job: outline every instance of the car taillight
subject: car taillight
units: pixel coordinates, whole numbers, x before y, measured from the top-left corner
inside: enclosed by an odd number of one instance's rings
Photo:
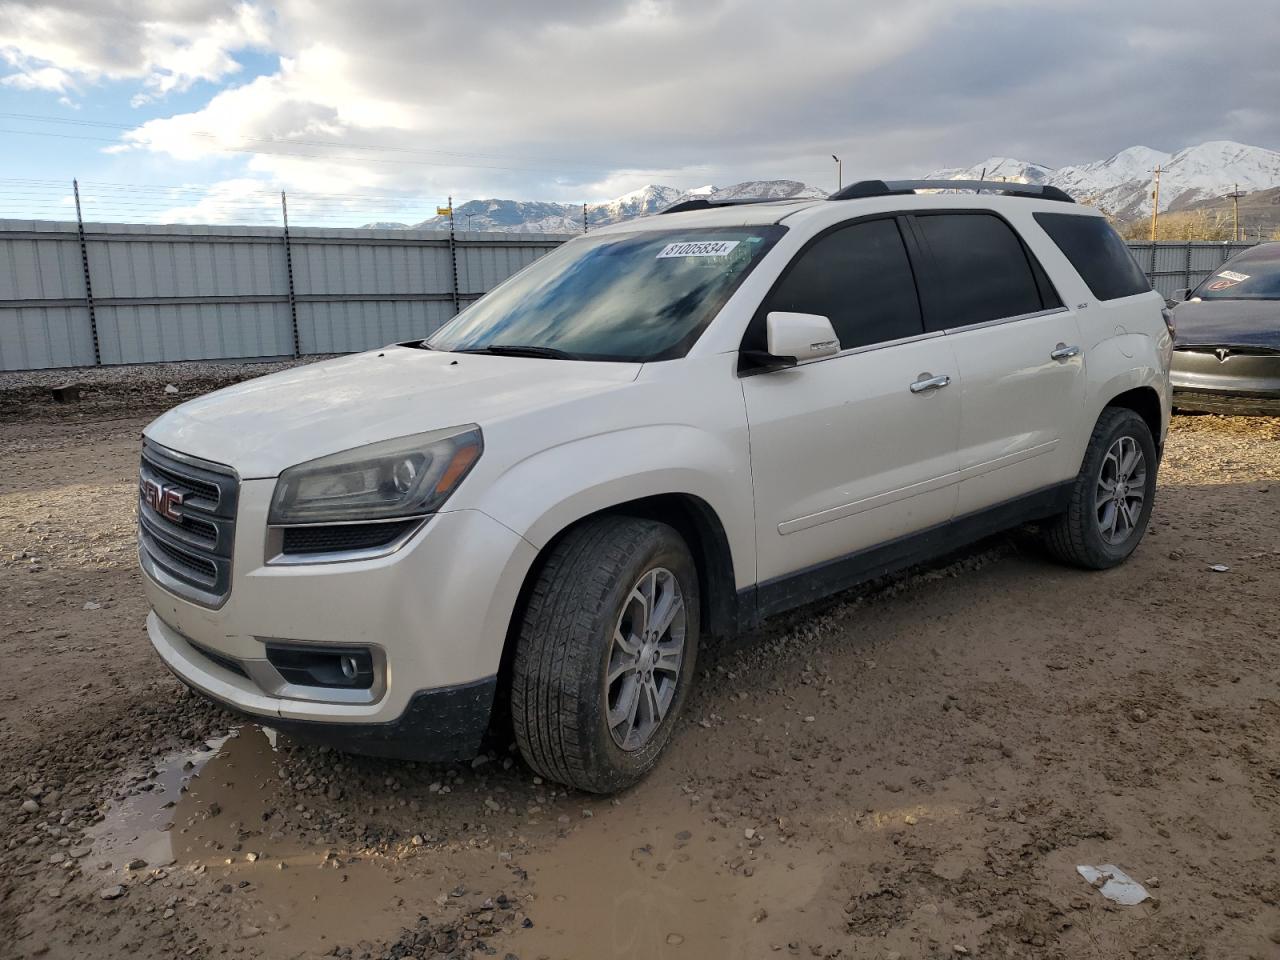
[[[1172,310],[1165,306],[1162,310],[1162,316],[1165,324],[1171,337],[1175,337],[1176,333]]]

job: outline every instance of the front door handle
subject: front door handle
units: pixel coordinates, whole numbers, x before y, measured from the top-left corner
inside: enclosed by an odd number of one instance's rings
[[[922,373],[918,379],[910,384],[910,391],[917,394],[929,391],[936,390],[946,387],[950,382],[950,377],[946,375],[933,376],[928,373]]]
[[[1079,355],[1081,351],[1080,347],[1075,345],[1069,346],[1064,343],[1059,342],[1055,348],[1050,354],[1051,358],[1057,361],[1064,361]]]

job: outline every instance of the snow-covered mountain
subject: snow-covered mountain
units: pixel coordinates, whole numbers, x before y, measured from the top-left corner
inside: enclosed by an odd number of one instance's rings
[[[1150,192],[1153,171],[1157,164],[1167,164],[1172,155],[1144,146],[1132,146],[1107,159],[1062,167],[1052,172],[1052,183],[1079,200],[1086,200],[1112,210],[1117,201],[1127,205],[1126,195],[1133,192],[1134,183],[1144,184],[1142,193]],[[1162,207],[1166,206],[1165,197],[1162,197]]]
[[[1004,157],[990,157],[978,164],[965,168],[949,168],[931,173],[926,179],[938,179],[971,180],[984,179],[1033,184],[1042,184],[1054,173],[1053,168],[1031,162]]]
[[[1245,193],[1280,186],[1280,152],[1229,141],[1210,141],[1169,154],[1143,146],[1130,147],[1107,159],[1054,169],[1014,160],[1004,160],[1007,169],[1017,169],[1021,175],[1009,178],[1031,183],[1048,183],[1066,191],[1076,199],[1101,207],[1122,220],[1150,214],[1155,166],[1161,165],[1160,210],[1179,210],[1202,200],[1223,196],[1237,186]],[[988,180],[993,178],[991,165],[1002,158],[994,158],[971,168],[938,171],[929,176],[947,180],[976,177],[985,164]],[[997,169],[996,178],[1004,174],[1004,169]]]
[[[716,199],[777,198],[804,198],[826,196],[824,191],[798,181],[775,180],[771,181],[747,181],[722,188],[710,184],[684,191],[668,186],[651,184],[609,201],[586,205],[588,227],[602,226],[656,213],[681,200],[703,197]],[[455,227],[459,230],[537,233],[578,233],[582,231],[582,205],[532,201],[488,199],[470,201],[457,205],[454,210]],[[366,224],[367,228],[435,230],[448,229],[448,216],[436,216],[411,226],[383,221]]]
[[[821,198],[827,196],[827,192],[799,181],[789,180],[766,180],[764,181],[746,181],[723,188],[714,188],[709,198],[713,200],[746,199],[756,199],[763,198],[776,199]]]
[[[601,225],[614,223],[658,212],[676,202],[682,195],[681,191],[675,188],[651,184],[605,203],[587,204],[587,219],[589,225]]]
[[[540,201],[526,201],[499,199],[470,200],[454,207],[454,224],[458,231],[486,231],[532,233],[566,233],[581,232],[582,206]],[[435,216],[411,226],[414,230],[447,230],[449,223],[448,216]]]
[[[968,167],[947,168],[930,174],[929,179],[986,179],[1058,186],[1080,201],[1099,206],[1122,220],[1150,214],[1153,169],[1158,164],[1162,167],[1160,210],[1176,210],[1229,193],[1236,184],[1245,193],[1280,187],[1280,152],[1229,141],[1210,141],[1169,154],[1144,146],[1132,146],[1106,159],[1054,168],[1039,163],[995,156]],[[680,200],[706,196],[712,199],[821,198],[827,192],[796,180],[746,181],[725,187],[710,184],[686,191],[653,183],[607,202],[588,204],[586,212],[588,227],[602,226],[656,213]],[[569,234],[583,231],[583,208],[579,204],[493,199],[468,201],[454,208],[457,230]],[[437,216],[413,225],[413,229],[433,230],[448,229],[448,218]],[[405,228],[404,223],[374,222],[365,226],[387,229]],[[884,171],[866,171],[865,176],[884,176]]]

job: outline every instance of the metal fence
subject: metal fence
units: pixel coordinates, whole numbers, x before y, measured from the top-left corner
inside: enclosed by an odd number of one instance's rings
[[[1167,298],[1178,288],[1193,288],[1214,272],[1231,256],[1254,245],[1254,242],[1146,241],[1128,241],[1130,250],[1156,290]]]
[[[356,351],[428,335],[465,305],[568,238],[559,235],[391,230],[95,224],[0,220],[0,371],[182,360],[275,358]],[[1130,242],[1131,251],[1158,291],[1168,297],[1176,288],[1194,286],[1249,243]]]
[[[464,306],[567,238],[547,235],[389,230],[94,224],[0,220],[0,371],[182,360],[275,358],[356,351],[429,334]]]

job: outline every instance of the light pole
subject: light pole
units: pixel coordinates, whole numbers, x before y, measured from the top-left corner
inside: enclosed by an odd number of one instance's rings
[[[837,190],[841,189],[842,185],[842,163],[839,157],[833,154],[832,158],[836,165],[837,171]]]

